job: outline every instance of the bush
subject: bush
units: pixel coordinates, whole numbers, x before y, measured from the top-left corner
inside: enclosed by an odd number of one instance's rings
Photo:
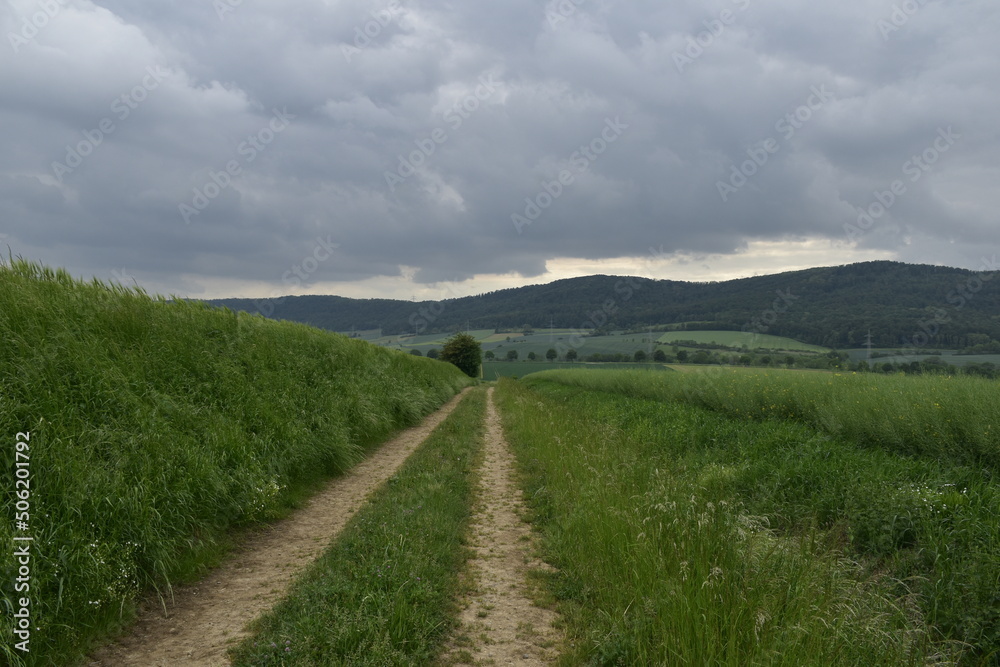
[[[470,335],[466,333],[457,333],[445,343],[440,356],[440,360],[453,364],[470,377],[478,377],[480,372],[482,353],[480,344]]]

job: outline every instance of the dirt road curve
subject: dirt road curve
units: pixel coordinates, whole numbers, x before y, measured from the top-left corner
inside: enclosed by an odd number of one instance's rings
[[[292,579],[306,566],[319,556],[361,506],[369,494],[391,476],[438,424],[449,415],[461,399],[463,392],[416,427],[405,431],[311,499],[307,505],[242,546],[229,561],[197,584],[176,589],[166,617],[158,603],[147,604],[131,632],[112,645],[103,648],[92,656],[91,667],[197,667],[229,664],[225,653],[229,646],[246,636],[245,625],[283,598]]]
[[[484,464],[482,469],[478,504],[473,522],[471,541],[475,556],[471,564],[476,588],[461,615],[462,627],[444,660],[450,664],[503,665],[545,665],[555,661],[561,636],[553,626],[558,617],[555,612],[535,606],[528,597],[526,576],[529,569],[540,569],[547,566],[534,557],[530,527],[520,518],[523,508],[520,491],[513,482],[513,458],[505,440],[491,387],[489,394]]]

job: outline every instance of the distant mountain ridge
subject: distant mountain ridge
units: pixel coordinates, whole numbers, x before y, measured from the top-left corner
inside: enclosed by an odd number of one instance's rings
[[[885,261],[875,261],[841,266],[825,267],[719,282],[702,283],[602,275],[574,278],[436,302],[414,302],[386,299],[356,299],[334,296],[303,296],[274,299],[217,299],[208,303],[339,331],[382,329],[385,334],[450,332],[461,329],[510,329],[528,326],[585,329],[626,329],[685,323],[690,330],[753,330],[835,348],[862,346],[870,329],[875,347],[961,348],[1000,339],[1000,279],[993,280],[996,267],[980,273],[963,269]]]

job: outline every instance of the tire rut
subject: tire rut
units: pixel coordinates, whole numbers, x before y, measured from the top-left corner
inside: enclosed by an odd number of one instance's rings
[[[514,483],[513,457],[505,439],[491,388],[486,412],[487,427],[484,462],[481,471],[479,497],[471,531],[471,546],[475,555],[470,563],[474,581],[474,591],[464,603],[459,633],[452,640],[443,660],[447,664],[506,665],[548,665],[556,660],[562,637],[556,626],[559,617],[554,611],[536,606],[529,598],[528,571],[550,568],[535,556],[531,528],[521,518],[524,508],[520,490]]]

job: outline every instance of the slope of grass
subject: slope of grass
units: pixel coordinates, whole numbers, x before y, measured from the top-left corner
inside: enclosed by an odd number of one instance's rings
[[[859,565],[834,548],[800,516],[801,535],[769,527],[767,500],[784,505],[764,488],[757,497],[740,494],[719,466],[752,444],[753,452],[742,452],[754,463],[757,452],[786,451],[803,433],[804,427],[777,423],[745,425],[688,405],[659,403],[556,385],[534,376],[521,382],[501,381],[497,391],[506,431],[518,459],[546,557],[558,570],[549,583],[566,618],[572,652],[564,664],[632,665],[679,664],[748,665],[915,665],[923,663],[926,638],[921,622],[896,595],[889,582],[865,576]],[[772,483],[780,477],[760,475],[761,483]]]
[[[902,454],[951,461],[972,466],[984,466],[1000,473],[1000,386],[996,381],[966,376],[914,376],[843,373],[810,373],[774,370],[766,371],[713,367],[697,373],[648,373],[623,371],[596,375],[574,370],[546,372],[545,378],[574,386],[660,400],[677,400],[716,410],[737,419],[794,419],[861,445],[878,447]]]
[[[18,261],[0,267],[0,436],[12,444],[16,432],[31,432],[31,654],[13,654],[10,625],[0,628],[0,654],[11,664],[69,664],[130,615],[134,598],[154,586],[165,594],[170,582],[198,575],[226,549],[228,531],[276,517],[321,479],[340,473],[395,430],[413,424],[469,382],[455,367],[390,351],[304,326],[208,308],[200,304],[151,298],[138,290],[76,281],[67,274]],[[2,448],[4,519],[0,524],[0,542],[10,545],[14,506],[13,444]],[[9,548],[3,556],[2,600],[9,611],[20,596],[12,589],[14,563]]]
[[[257,631],[232,651],[233,665],[403,665],[430,664],[455,621],[454,604],[465,554],[461,543],[469,521],[475,462],[482,444],[486,390],[477,388],[459,406],[347,526],[337,542],[298,579],[287,599],[256,623]]]

